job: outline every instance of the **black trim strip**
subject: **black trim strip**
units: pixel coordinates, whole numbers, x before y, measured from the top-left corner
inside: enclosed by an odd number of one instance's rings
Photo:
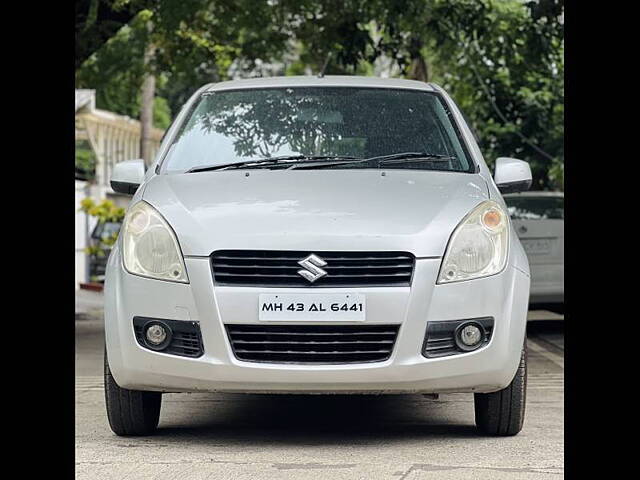
[[[120,182],[112,180],[111,179],[110,184],[112,188],[115,192],[124,194],[131,195],[135,194],[136,190],[139,188],[140,184],[131,183],[127,182]]]
[[[499,190],[502,194],[513,193],[528,191],[532,185],[532,181],[530,178],[529,180],[512,182],[506,183],[496,184]]]

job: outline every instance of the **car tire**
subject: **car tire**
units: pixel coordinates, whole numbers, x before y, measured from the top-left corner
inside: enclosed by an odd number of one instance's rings
[[[527,374],[527,350],[525,341],[525,345],[522,350],[520,363],[513,379],[509,385],[503,389],[495,392],[474,394],[475,418],[476,425],[482,433],[494,436],[512,436],[518,434],[523,426],[525,413]]]
[[[154,433],[158,425],[161,407],[162,394],[158,392],[131,390],[121,388],[116,382],[110,371],[105,348],[104,361],[104,382],[106,409],[110,428],[117,436],[144,436]]]

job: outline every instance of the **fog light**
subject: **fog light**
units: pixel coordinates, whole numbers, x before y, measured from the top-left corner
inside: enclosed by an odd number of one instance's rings
[[[147,344],[150,348],[157,349],[161,349],[167,346],[170,340],[171,333],[169,328],[159,323],[152,323],[146,327],[145,332],[145,339]]]
[[[475,323],[466,323],[461,325],[458,329],[455,336],[456,342],[459,348],[465,351],[474,350],[480,346],[484,337],[484,331],[481,325]]]
[[[477,344],[481,340],[482,334],[480,330],[477,326],[473,325],[468,325],[461,330],[460,334],[460,338],[463,343],[468,346],[473,346]]]

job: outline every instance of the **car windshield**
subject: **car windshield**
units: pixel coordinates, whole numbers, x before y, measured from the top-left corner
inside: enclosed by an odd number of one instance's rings
[[[505,196],[504,199],[507,204],[509,213],[512,219],[519,220],[564,219],[564,197],[551,197]]]
[[[300,156],[286,161],[300,163],[306,161],[323,159],[360,159],[411,152],[415,157],[407,162],[397,161],[383,168],[404,168],[472,172],[476,169],[469,157],[450,112],[438,94],[418,90],[396,89],[340,87],[297,87],[293,88],[267,88],[212,92],[206,93],[195,103],[169,149],[162,167],[167,172],[184,172],[195,167],[211,166],[281,157]],[[373,168],[376,164],[352,162],[336,168]],[[416,152],[426,154],[424,159],[415,159]],[[273,168],[280,164],[270,163],[264,167]]]

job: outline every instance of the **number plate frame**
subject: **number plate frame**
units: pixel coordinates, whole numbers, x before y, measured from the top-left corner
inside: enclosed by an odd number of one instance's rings
[[[366,298],[365,294],[355,293],[335,294],[331,293],[287,294],[259,294],[258,315],[260,321],[364,321],[366,317]]]

